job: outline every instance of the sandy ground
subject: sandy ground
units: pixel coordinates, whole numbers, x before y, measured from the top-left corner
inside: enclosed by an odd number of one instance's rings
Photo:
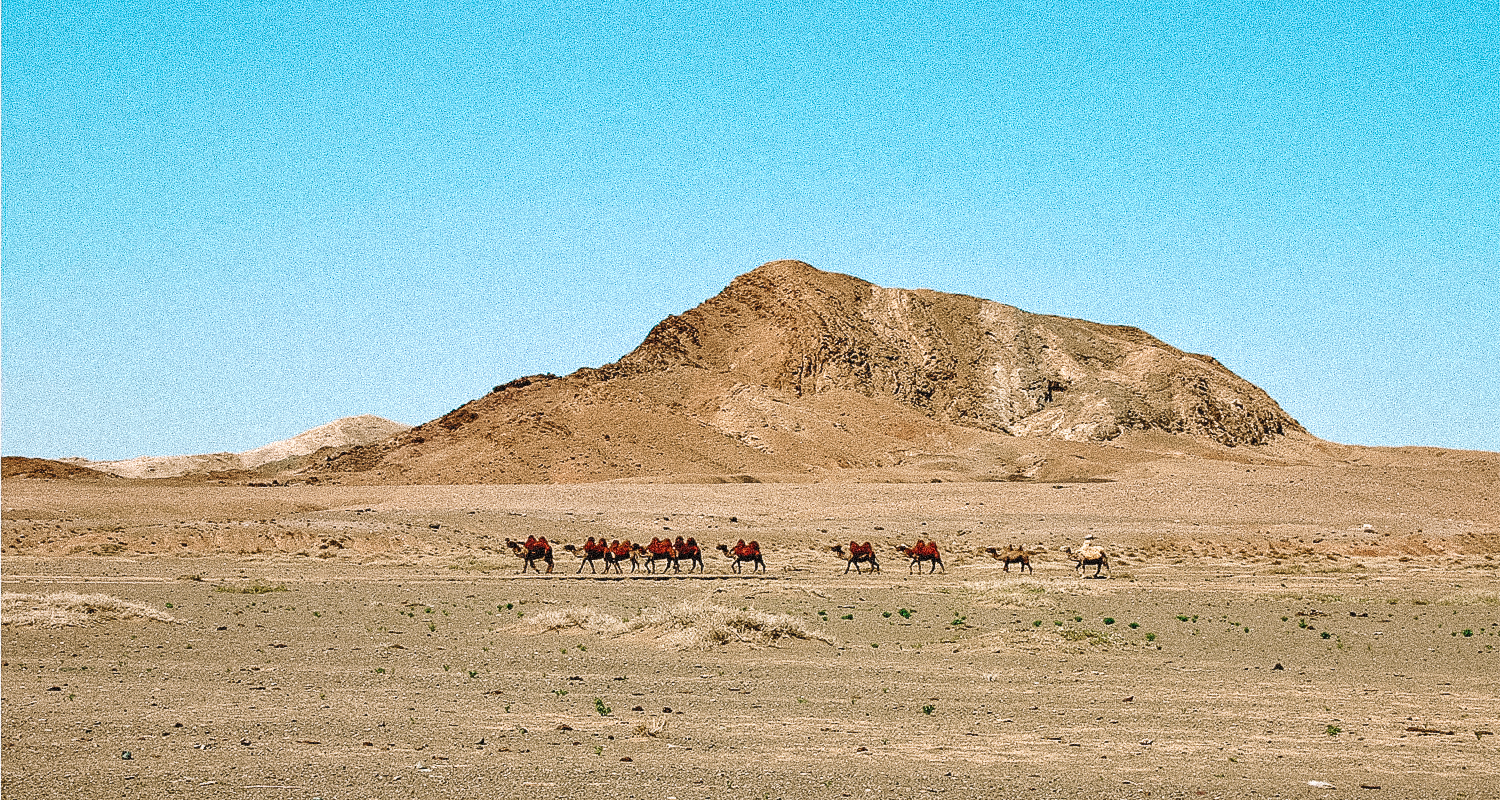
[[[133,618],[62,628],[6,624],[2,633],[4,797],[394,798],[443,796],[665,798],[756,797],[1272,797],[1475,798],[1500,796],[1500,585],[1496,487],[1486,472],[1469,482],[1380,463],[1329,468],[1154,463],[1111,483],[1050,484],[389,487],[91,486],[62,481],[7,480],[4,487],[3,583],[5,594],[102,593],[168,614],[176,623]],[[502,541],[532,532],[574,544],[590,536],[692,535],[706,545],[758,538],[770,567],[764,576],[736,575],[713,553],[705,577],[575,577],[578,561],[560,552],[553,577],[523,576]],[[729,641],[684,650],[684,631],[646,621],[665,608],[688,620],[744,622]],[[1080,579],[1058,550],[1092,532],[1112,553],[1110,579]],[[914,575],[891,547],[933,537],[945,548],[947,572]],[[881,574],[847,574],[828,544],[873,540],[883,560]],[[1039,548],[1034,574],[1007,573],[979,550],[1012,542]],[[769,614],[804,634],[749,642]]]

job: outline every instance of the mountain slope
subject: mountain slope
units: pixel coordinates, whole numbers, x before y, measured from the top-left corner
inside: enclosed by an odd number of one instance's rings
[[[284,440],[239,453],[223,453],[175,456],[146,456],[123,460],[94,462],[79,459],[70,463],[121,477],[132,478],[162,478],[214,472],[227,472],[256,469],[265,465],[309,455],[323,448],[345,449],[378,441],[411,427],[371,415],[362,415],[339,419]]]
[[[828,478],[847,470],[917,468],[969,478],[1044,476],[1061,453],[1087,460],[1101,442],[1146,432],[1177,434],[1194,448],[1263,448],[1289,440],[1315,441],[1267,395],[1209,357],[1185,353],[1137,329],[1034,314],[979,298],[921,290],[886,289],[849,276],[823,272],[801,262],[778,260],[736,278],[723,292],[691,310],[660,322],[637,348],[613,364],[561,376],[543,375],[517,379],[443,417],[378,443],[348,452],[315,468],[359,480],[414,482],[570,482],[632,478],[744,480],[746,475],[787,474]]]

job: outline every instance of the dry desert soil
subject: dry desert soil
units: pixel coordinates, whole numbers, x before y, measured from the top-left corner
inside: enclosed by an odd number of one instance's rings
[[[1495,454],[1366,449],[1338,464],[1307,467],[1166,459],[1124,468],[1104,482],[506,486],[242,486],[10,479],[3,485],[3,793],[5,798],[391,798],[419,797],[755,798],[1479,798],[1500,796],[1500,539]],[[756,538],[767,554],[765,574],[734,574],[722,554],[709,553],[704,575],[575,575],[579,560],[559,551],[553,575],[523,575],[503,540],[531,534],[573,544],[589,537],[693,536],[706,546]],[[1060,550],[1092,532],[1112,556],[1108,578],[1080,578]],[[947,571],[914,575],[892,547],[924,537],[941,544]],[[830,544],[872,540],[882,560],[879,574],[848,574]],[[1035,548],[1034,573],[1006,572],[982,548],[1013,543]],[[28,615],[61,608],[71,594],[97,595],[78,625],[49,625]]]

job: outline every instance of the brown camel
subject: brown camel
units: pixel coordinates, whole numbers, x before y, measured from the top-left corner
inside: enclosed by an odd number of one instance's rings
[[[910,547],[898,545],[895,549],[910,560],[909,573],[914,569],[920,573],[922,562],[931,562],[932,566],[928,569],[928,574],[935,573],[939,567],[946,572],[936,541],[930,542],[919,539],[915,545]]]
[[[636,571],[639,564],[635,552],[635,547],[628,539],[623,541],[613,539],[605,556],[606,572],[611,565],[617,573],[622,573],[621,564],[627,561],[632,564],[632,574]]]
[[[694,537],[689,537],[685,540],[679,535],[672,546],[676,553],[676,560],[673,568],[679,568],[681,563],[685,561],[689,563],[688,572],[693,572],[695,567],[699,573],[704,571],[701,549]]]
[[[860,563],[869,564],[872,572],[880,572],[880,566],[877,560],[873,546],[867,541],[862,544],[851,541],[847,553],[841,544],[836,544],[831,547],[832,551],[847,561],[845,575],[852,566],[858,574],[862,574]]]
[[[747,563],[753,564],[752,571],[764,572],[766,569],[758,542],[754,541],[747,544],[741,538],[733,548],[722,544],[717,545],[716,549],[724,553],[732,559],[731,570],[737,573],[742,572],[742,564]]]
[[[541,569],[537,565],[538,561],[546,563],[546,573],[552,573],[554,565],[552,548],[544,536],[540,537],[529,536],[524,544],[510,539],[506,539],[506,544],[515,554],[523,559],[522,574],[529,568],[540,573]]]
[[[601,560],[605,562],[605,571],[609,571],[610,563],[608,559],[610,550],[602,538],[596,541],[594,537],[590,536],[581,548],[570,544],[562,545],[562,549],[580,557],[582,560],[576,573],[580,573],[585,565],[589,566],[592,573],[597,573],[596,562]]]
[[[645,546],[636,545],[636,553],[644,560],[646,571],[650,573],[656,572],[656,561],[666,561],[666,567],[679,571],[677,554],[670,539],[665,539],[653,537],[650,543]]]
[[[985,548],[985,552],[994,558],[1001,561],[1006,572],[1010,572],[1010,565],[1017,562],[1020,566],[1019,571],[1023,574],[1028,571],[1034,572],[1031,562],[1031,553],[1013,545],[1009,545],[1004,549],[993,547]]]

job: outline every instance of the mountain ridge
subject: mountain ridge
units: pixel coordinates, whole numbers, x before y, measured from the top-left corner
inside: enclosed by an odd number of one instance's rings
[[[1301,452],[1317,441],[1264,392],[1208,356],[1184,352],[1137,328],[1035,314],[982,298],[923,289],[890,289],[798,261],[773,261],[737,277],[720,293],[655,325],[638,347],[610,365],[582,368],[566,376],[532,375],[511,381],[439,418],[388,439],[336,455],[310,469],[354,480],[454,483],[691,479],[735,480],[759,474],[825,479],[853,470],[884,470],[924,463],[951,477],[969,479],[1026,476],[1025,460],[1048,461],[1046,454],[1162,432],[1223,450],[1258,448],[1237,457],[1261,459],[1288,442]]]

